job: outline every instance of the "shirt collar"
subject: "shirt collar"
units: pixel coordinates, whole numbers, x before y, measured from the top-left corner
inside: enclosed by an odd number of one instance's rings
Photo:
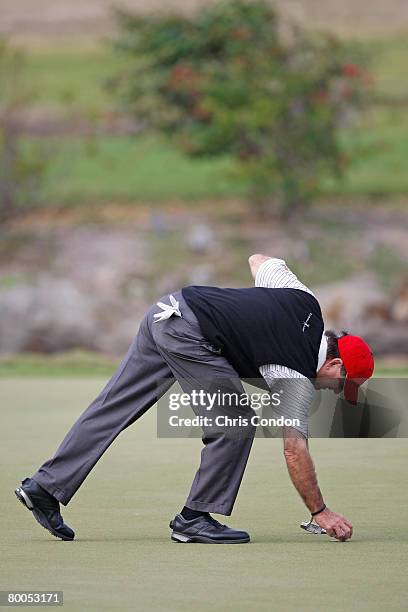
[[[327,352],[327,344],[328,346],[326,334],[324,332],[321,341],[319,350],[318,359],[317,371],[320,369],[326,360]]]

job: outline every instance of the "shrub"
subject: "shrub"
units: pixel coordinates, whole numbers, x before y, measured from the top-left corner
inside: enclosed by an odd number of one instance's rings
[[[279,195],[283,212],[290,213],[302,208],[318,193],[323,180],[328,176],[341,176],[348,162],[339,145],[338,133],[351,111],[360,107],[365,95],[368,80],[365,70],[354,61],[349,50],[332,36],[307,32],[294,26],[282,28],[280,19],[269,3],[263,1],[229,0],[210,7],[190,17],[175,15],[136,16],[125,12],[118,14],[120,30],[116,46],[129,56],[128,66],[114,82],[125,109],[144,123],[145,127],[169,135],[189,156],[213,156],[229,154],[235,159],[240,172],[248,181],[252,200],[263,207],[269,206],[275,194]]]

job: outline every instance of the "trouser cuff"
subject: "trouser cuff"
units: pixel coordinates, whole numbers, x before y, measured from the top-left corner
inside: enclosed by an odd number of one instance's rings
[[[56,498],[59,502],[65,506],[69,503],[71,497],[66,494],[65,492],[49,483],[43,481],[43,479],[37,475],[36,475],[31,478],[46,491],[51,495]]]
[[[225,504],[211,503],[207,502],[193,501],[188,498],[184,505],[191,509],[204,512],[211,512],[227,516],[231,515],[232,509],[231,507]]]

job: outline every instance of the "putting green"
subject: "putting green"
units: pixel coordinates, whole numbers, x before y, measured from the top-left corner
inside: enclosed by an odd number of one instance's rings
[[[1,456],[1,590],[63,590],[65,610],[249,610],[309,611],[346,610],[407,610],[408,494],[407,483],[408,440],[318,440],[310,442],[324,496],[331,508],[346,515],[354,524],[355,534],[351,542],[339,543],[324,536],[308,535],[298,527],[308,515],[289,481],[279,440],[256,439],[234,513],[227,522],[251,532],[252,544],[235,546],[176,545],[169,540],[168,521],[182,506],[199,459],[200,440],[157,440],[155,430],[155,408],[122,434],[103,457],[65,511],[64,518],[77,532],[75,542],[59,542],[40,527],[14,497],[13,489],[22,477],[29,475],[52,454],[68,428],[101,388],[102,380],[1,379],[0,384],[0,404],[2,429]]]

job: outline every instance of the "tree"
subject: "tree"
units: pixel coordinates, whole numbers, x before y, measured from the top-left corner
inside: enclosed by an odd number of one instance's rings
[[[1,84],[0,93],[0,222],[8,219],[30,208],[38,202],[42,182],[46,168],[47,157],[43,148],[30,143],[24,138],[22,121],[25,108],[32,97],[32,92],[29,90],[25,73],[25,60],[22,52],[9,46],[4,42],[0,42],[0,80]]]
[[[124,12],[118,14],[120,33],[115,45],[130,57],[128,67],[116,79],[115,84],[125,109],[144,123],[145,127],[169,135],[189,156],[214,156],[228,154],[234,158],[240,171],[248,181],[252,200],[262,207],[269,206],[274,194],[279,194],[283,213],[290,214],[303,207],[318,193],[323,180],[328,176],[341,176],[347,162],[339,144],[338,133],[347,112],[360,106],[363,99],[367,80],[365,71],[350,58],[348,49],[332,36],[308,33],[295,26],[286,29],[284,34],[277,14],[270,4],[262,0],[227,0],[204,10],[191,17],[176,15],[137,16]]]

